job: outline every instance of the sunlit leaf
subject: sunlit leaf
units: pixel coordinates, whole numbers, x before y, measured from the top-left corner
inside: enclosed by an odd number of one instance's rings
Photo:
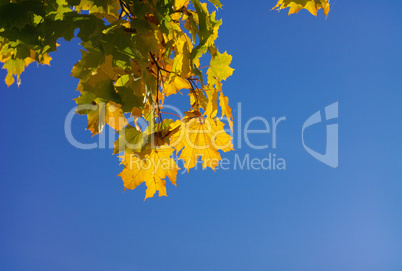
[[[156,192],[159,191],[159,197],[163,196],[167,196],[166,189],[166,177],[172,182],[172,184],[176,185],[176,179],[177,171],[180,169],[171,157],[174,149],[168,146],[163,146],[153,150],[142,159],[135,155],[130,153],[125,155],[123,162],[125,166],[123,170],[119,175],[123,181],[125,189],[134,189],[142,183],[145,182],[146,186],[147,186],[145,198],[153,197]]]
[[[307,9],[310,13],[316,16],[317,16],[317,11],[321,9],[322,8],[326,17],[330,10],[330,7],[329,0],[279,0],[276,5],[273,9],[281,10],[282,9],[290,7],[289,8],[289,15],[294,13],[298,13],[299,11],[303,9]]]

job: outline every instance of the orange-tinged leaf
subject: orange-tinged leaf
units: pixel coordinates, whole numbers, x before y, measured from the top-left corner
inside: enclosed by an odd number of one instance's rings
[[[138,118],[142,116],[142,109],[134,107],[131,112],[131,116],[134,118]]]
[[[322,8],[326,17],[330,10],[330,7],[329,0],[279,0],[276,5],[273,9],[275,9],[280,10],[289,7],[289,15],[294,13],[298,13],[301,9],[306,9],[312,14],[317,17],[317,11],[321,9]]]
[[[7,73],[6,78],[5,76],[5,81],[8,87],[14,83],[15,81],[15,80],[12,74],[11,73]]]
[[[145,198],[153,197],[156,191],[159,191],[159,197],[163,196],[167,196],[166,189],[166,176],[176,186],[176,179],[177,171],[180,169],[171,157],[174,149],[166,145],[165,145],[158,148],[154,149],[142,159],[132,154],[126,154],[123,162],[126,166],[119,175],[122,179],[126,189],[134,189],[144,181],[147,187]]]
[[[27,66],[33,62],[35,61],[36,53],[35,51],[31,49],[30,52],[30,57],[27,57],[25,60],[25,65]]]
[[[120,71],[120,69],[116,67],[113,66],[113,56],[111,55],[106,55],[105,57],[105,61],[104,63],[100,65],[100,70],[108,77],[114,79],[118,76],[117,75]]]
[[[110,101],[106,104],[106,123],[110,126],[115,130],[118,131],[128,124],[126,119],[121,109],[121,105]]]
[[[163,90],[167,97],[168,96],[174,94],[175,94],[181,90],[182,89],[188,89],[191,87],[189,82],[181,77],[179,76],[175,76],[173,80],[169,83],[165,83]]]
[[[41,62],[40,62],[41,64],[50,66],[50,61],[53,59],[48,55],[50,54],[45,53],[47,54],[43,54]]]

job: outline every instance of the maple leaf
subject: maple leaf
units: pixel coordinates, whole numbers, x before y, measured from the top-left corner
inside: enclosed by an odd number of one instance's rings
[[[232,140],[231,136],[226,133],[224,129],[224,124],[218,119],[205,118],[201,116],[189,117],[185,122],[177,121],[172,127],[180,125],[180,129],[171,138],[170,145],[180,151],[181,149],[180,159],[184,160],[184,167],[188,170],[196,166],[198,158],[201,157],[203,164],[203,169],[209,167],[214,170],[218,165],[221,158],[218,150],[228,151],[233,150]],[[189,115],[187,111],[185,115]]]
[[[142,183],[145,182],[146,186],[147,186],[145,198],[153,197],[157,190],[159,193],[159,197],[163,196],[167,196],[166,189],[166,176],[176,187],[176,181],[177,171],[180,169],[171,157],[174,150],[173,148],[165,145],[158,148],[154,149],[142,159],[135,155],[129,153],[124,156],[124,160],[122,162],[125,166],[123,170],[119,175],[123,181],[125,189],[134,189]]]
[[[116,102],[121,103],[120,98],[115,89],[113,84],[113,80],[106,72],[101,69],[100,68],[89,77],[89,80],[85,82],[81,80],[76,88],[81,92],[89,92],[93,94],[97,97],[102,99]]]
[[[8,86],[12,85],[15,82],[14,75],[17,77],[17,84],[20,85],[20,77],[21,73],[25,70],[25,61],[22,59],[17,58],[15,59],[9,58],[5,63],[3,67],[3,69],[7,69],[8,72],[6,76],[5,81],[7,85]]]
[[[18,87],[21,83],[21,79],[20,76],[27,66],[32,63],[37,59],[39,64],[46,65],[50,66],[50,62],[52,58],[46,53],[37,55],[34,50],[26,48],[21,48],[21,45],[19,50],[15,49],[10,52],[6,51],[6,55],[2,55],[0,52],[0,62],[3,62],[4,64],[2,68],[7,70],[7,74],[5,80],[7,86],[12,85],[15,81],[14,75],[16,76]],[[21,54],[20,51],[26,52]],[[0,49],[1,47],[1,39],[0,42]]]
[[[89,50],[87,51],[81,50],[82,55],[81,60],[78,61],[73,67],[72,72],[71,70],[71,75],[77,78],[81,79],[82,83],[88,81],[91,75],[91,74],[95,73],[99,66],[105,62],[105,55],[101,52],[98,50]]]
[[[210,118],[214,118],[216,115],[218,111],[218,107],[217,100],[218,96],[217,92],[215,88],[209,85],[205,87],[205,91],[207,95],[208,101],[205,112],[205,115],[209,117]]]
[[[119,137],[114,143],[114,153],[112,154],[116,154],[124,151],[127,153],[140,152],[143,146],[145,135],[140,131],[134,127],[130,125],[129,125],[118,131],[119,135]]]
[[[165,84],[163,89],[166,96],[169,96],[178,92],[183,89],[188,89],[191,87],[189,82],[181,77],[179,76],[175,76],[171,82]]]
[[[298,13],[301,9],[306,9],[312,14],[317,17],[317,11],[321,9],[322,8],[326,17],[330,10],[330,7],[329,0],[279,0],[276,5],[273,9],[275,9],[280,10],[289,7],[289,15],[294,13]]]
[[[184,7],[187,7],[188,3],[189,5],[189,0],[175,0],[174,2],[174,6],[175,10],[178,10]]]
[[[220,2],[219,0],[209,0],[209,2],[210,2],[217,8],[221,8],[223,6]]]
[[[115,82],[114,86],[118,95],[120,96],[122,103],[122,110],[125,112],[140,111],[141,113],[141,108],[143,108],[143,103],[145,91],[145,87],[142,80],[134,80],[134,77],[131,75],[123,75]]]
[[[44,65],[46,65],[50,66],[50,62],[52,59],[47,53],[46,54],[40,55],[39,58],[40,59],[39,62],[40,63]],[[32,58],[32,62],[34,61]]]
[[[214,84],[218,81],[225,80],[230,76],[233,74],[234,69],[233,69],[229,66],[233,57],[226,53],[228,52],[221,53],[217,52],[217,54],[212,58],[210,63],[210,67],[207,72],[208,76],[208,83],[210,84]]]
[[[222,83],[218,82],[217,81],[217,85],[219,92],[219,96],[220,106],[222,109],[222,119],[224,115],[225,116],[226,116],[228,123],[232,132],[233,132],[233,118],[229,104],[229,98],[223,94],[222,87]]]
[[[90,14],[93,14],[99,16],[103,15],[110,23],[114,20],[118,19],[119,14],[118,11],[120,7],[119,2],[118,0],[103,0],[99,1],[93,0],[81,0],[81,1],[80,5],[76,8],[79,10],[88,10]]]
[[[74,99],[78,105],[77,109],[77,113],[81,115],[86,114],[88,118],[88,124],[87,128],[92,132],[92,137],[96,134],[101,133],[105,124],[107,124],[117,131],[121,130],[125,126],[127,125],[127,121],[121,109],[121,105],[115,103],[111,101],[105,103],[103,99],[98,98],[92,93],[83,90],[82,95],[75,99]]]
[[[194,110],[198,110],[201,108],[205,110],[206,110],[208,103],[208,98],[204,93],[202,90],[202,89],[197,88],[195,89],[190,90],[189,94],[190,98],[191,109]],[[207,87],[209,86],[204,86]]]
[[[185,78],[189,76],[191,70],[190,65],[190,57],[191,59],[190,53],[193,47],[192,43],[190,39],[187,35],[183,33],[183,34],[178,37],[175,41],[175,48],[176,46],[175,55],[173,61],[171,73],[171,77],[172,77],[176,74],[181,76]]]

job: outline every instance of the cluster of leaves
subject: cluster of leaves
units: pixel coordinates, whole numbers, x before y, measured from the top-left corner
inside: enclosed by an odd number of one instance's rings
[[[147,188],[145,198],[153,197],[157,190],[159,196],[166,195],[166,180],[169,179],[175,186],[178,167],[173,155],[179,156],[187,170],[195,167],[198,159],[202,159],[203,168],[209,167],[215,169],[221,159],[219,151],[227,152],[233,149],[232,138],[221,120],[224,116],[233,132],[233,121],[228,97],[223,94],[222,82],[232,75],[233,69],[229,67],[232,57],[225,52],[219,52],[215,44],[222,21],[216,19],[216,12],[209,12],[207,3],[202,3],[198,0],[9,0],[0,2],[0,60],[8,71],[5,81],[8,86],[14,83],[21,84],[20,76],[26,66],[33,62],[49,64],[51,59],[49,53],[57,50],[57,40],[63,38],[68,41],[76,36],[82,40],[82,58],[73,67],[71,75],[80,80],[77,89],[81,95],[76,99],[78,115],[87,115],[89,129],[93,135],[100,133],[106,123],[120,135],[115,143],[114,154],[120,154],[124,168],[120,175],[126,189],[133,189],[145,181]],[[167,96],[185,93],[189,94],[189,107],[183,116],[176,116],[176,120],[166,117],[164,102]],[[297,12],[301,5],[313,13],[311,2],[316,10],[324,6],[326,0],[294,1],[280,0],[275,8],[291,7],[291,12]],[[222,7],[220,0],[208,0],[217,9]],[[209,60],[209,65],[200,68],[200,58]],[[125,116],[132,116],[135,123],[129,124]],[[217,116],[220,107],[221,119]]]
[[[330,10],[330,7],[329,0],[279,0],[275,7],[273,9],[281,10],[282,9],[290,7],[289,8],[289,15],[292,14],[297,13],[301,10],[303,9],[307,9],[310,13],[316,16],[317,16],[317,12],[322,8],[326,17]]]

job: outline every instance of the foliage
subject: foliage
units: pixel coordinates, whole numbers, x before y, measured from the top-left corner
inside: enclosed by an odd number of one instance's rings
[[[294,13],[298,13],[301,9],[306,9],[312,14],[316,16],[317,16],[317,11],[321,9],[322,8],[324,12],[324,13],[326,17],[329,11],[330,11],[330,7],[329,0],[279,0],[275,7],[273,9],[281,10],[282,9],[289,7],[289,15]]]
[[[233,121],[228,97],[223,94],[222,82],[232,75],[233,69],[229,67],[232,57],[225,52],[221,52],[214,46],[222,20],[216,19],[216,11],[209,13],[212,5],[217,9],[223,7],[219,0],[209,0],[211,6],[197,0],[12,0],[0,2],[0,60],[7,71],[5,82],[9,86],[15,82],[20,85],[22,71],[32,62],[49,65],[51,60],[49,53],[57,51],[57,40],[63,38],[68,41],[77,36],[82,42],[82,58],[73,66],[71,75],[79,80],[77,88],[81,95],[76,99],[78,114],[88,116],[88,128],[93,135],[101,133],[105,124],[115,129],[119,136],[115,143],[114,154],[120,154],[124,168],[120,175],[126,189],[133,189],[145,181],[147,188],[145,198],[153,197],[157,190],[160,197],[166,195],[166,181],[167,177],[175,186],[178,167],[173,157],[176,153],[184,162],[184,167],[188,170],[196,166],[197,161],[201,156],[203,167],[215,168],[221,159],[220,151],[226,152],[233,149],[231,136],[227,132],[224,124],[217,116],[219,107],[233,132]],[[166,118],[167,112],[163,112],[165,97],[188,92],[190,104],[184,116],[176,116],[176,120]],[[314,14],[322,7],[326,15],[329,9],[327,0],[280,0],[275,8],[290,7],[290,14],[295,12],[304,7]],[[135,119],[131,125],[126,118],[129,114]],[[200,66],[201,61],[209,63],[205,68]],[[139,119],[143,120],[141,127]]]

